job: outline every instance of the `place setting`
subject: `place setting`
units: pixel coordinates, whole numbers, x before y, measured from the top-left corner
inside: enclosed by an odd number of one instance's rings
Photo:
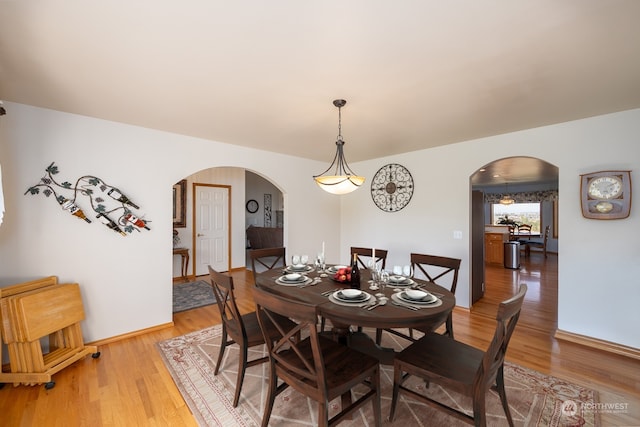
[[[406,289],[392,294],[391,297],[392,301],[395,305],[399,305],[414,309],[431,308],[441,306],[443,301],[431,293],[417,289]]]
[[[275,279],[275,282],[280,285],[287,286],[304,286],[309,285],[315,281],[303,274],[297,273],[289,273],[281,276]]]
[[[375,297],[368,293],[357,289],[341,289],[328,294],[329,301],[339,305],[358,307],[373,306],[377,302]]]
[[[285,267],[285,273],[291,273],[306,274],[314,271],[314,267],[308,264],[309,259],[307,255],[293,255],[291,264]]]

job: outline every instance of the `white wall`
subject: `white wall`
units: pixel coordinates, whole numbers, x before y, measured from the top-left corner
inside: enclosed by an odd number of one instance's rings
[[[87,342],[172,322],[172,186],[181,179],[201,170],[219,166],[247,168],[270,178],[283,190],[291,220],[285,219],[285,244],[311,254],[325,239],[329,254],[338,254],[339,229],[333,226],[333,216],[339,209],[339,200],[317,188],[308,171],[322,170],[326,164],[236,146],[17,104],[4,102],[8,112],[0,121],[0,161],[2,165],[6,210],[4,221],[0,228],[0,287],[48,275],[57,275],[62,282],[80,282],[86,314],[83,330]],[[46,168],[54,160],[58,166],[60,179],[73,181],[85,174],[95,175],[120,188],[138,204],[150,222],[151,231],[123,237],[109,230],[99,223],[86,224],[63,211],[53,199],[42,196],[22,195],[28,188],[38,183]],[[308,231],[308,224],[313,224],[316,229]]]
[[[389,265],[405,264],[411,251],[459,257],[463,260],[457,296],[459,305],[469,306],[469,278],[470,176],[481,166],[505,156],[533,156],[560,167],[559,188],[560,206],[559,327],[563,330],[640,348],[640,337],[635,329],[640,322],[638,279],[640,275],[640,208],[633,204],[630,218],[616,221],[592,221],[581,217],[579,199],[579,174],[606,169],[632,169],[633,188],[640,188],[640,109],[374,160],[351,164],[352,168],[370,179],[383,164],[398,162],[409,168],[417,185],[412,202],[398,213],[384,213],[372,203],[368,186],[342,198],[319,191],[309,174],[325,169],[327,164],[281,155],[16,104],[6,103],[8,114],[0,120],[0,151],[7,211],[0,232],[0,286],[50,274],[81,283],[88,318],[82,327],[88,341],[134,331],[171,321],[172,253],[171,187],[176,181],[203,169],[221,166],[246,168],[268,178],[284,192],[285,242],[288,252],[315,254],[324,240],[329,263],[346,262],[350,245],[373,246],[390,250]],[[42,196],[22,196],[28,187],[36,184],[52,160],[59,164],[61,177],[72,180],[88,172],[121,187],[143,208],[151,222],[151,232],[124,238],[96,224],[84,224],[61,210],[55,202]],[[463,231],[463,240],[453,240],[453,230]]]
[[[409,205],[397,213],[384,213],[373,204],[369,191],[360,191],[342,199],[341,234],[342,259],[346,259],[349,245],[372,246],[389,250],[388,265],[407,264],[411,252],[429,253],[461,258],[462,262],[457,294],[457,304],[469,307],[470,299],[470,239],[470,177],[477,169],[494,160],[514,156],[537,157],[559,167],[559,329],[639,348],[640,336],[637,332],[640,316],[637,306],[640,295],[640,233],[640,209],[637,203],[632,208],[630,218],[606,222],[582,218],[579,198],[580,174],[603,170],[632,170],[632,188],[640,189],[640,109],[497,136],[350,165],[358,173],[370,178],[385,163],[400,163],[411,171],[415,184],[415,192]],[[463,240],[453,240],[453,230],[463,231]]]
[[[257,201],[259,206],[257,212],[251,213],[245,210],[245,226],[248,227],[250,225],[261,227],[265,226],[264,215],[264,198],[265,194],[270,194],[272,199],[272,220],[271,227],[277,227],[276,214],[276,210],[283,210],[283,199],[282,192],[267,179],[252,172],[247,171],[246,176],[246,190],[245,192],[246,200],[252,199]]]

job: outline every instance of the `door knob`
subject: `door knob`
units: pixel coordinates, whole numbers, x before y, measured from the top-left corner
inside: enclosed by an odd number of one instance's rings
[[[198,233],[197,236],[197,237],[201,237],[205,235],[203,234]]]

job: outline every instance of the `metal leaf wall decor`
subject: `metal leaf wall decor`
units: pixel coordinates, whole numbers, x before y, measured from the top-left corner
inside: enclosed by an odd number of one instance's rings
[[[40,179],[39,183],[27,189],[24,195],[35,195],[42,194],[48,197],[53,196],[62,209],[88,223],[93,221],[84,213],[89,208],[96,213],[95,218],[113,231],[125,236],[135,231],[139,232],[143,229],[150,230],[148,226],[149,220],[144,219],[133,210],[141,209],[117,188],[108,184],[100,178],[89,175],[82,176],[76,180],[75,185],[67,181],[60,183],[53,178],[60,172],[54,162],[46,168],[46,174]]]

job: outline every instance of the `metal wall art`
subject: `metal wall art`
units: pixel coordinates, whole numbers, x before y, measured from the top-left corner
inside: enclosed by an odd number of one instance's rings
[[[92,222],[81,206],[78,196],[85,196],[88,200],[88,205],[83,203],[85,208],[89,207],[96,213],[95,218],[112,230],[124,236],[134,231],[149,230],[148,224],[149,220],[144,219],[133,210],[140,208],[117,188],[108,184],[98,177],[86,175],[77,179],[75,185],[67,181],[59,183],[52,177],[59,172],[58,167],[52,162],[46,169],[46,174],[41,179],[39,183],[29,188],[24,194],[36,195],[41,193],[48,197],[53,196],[60,206],[64,210],[88,223]]]

